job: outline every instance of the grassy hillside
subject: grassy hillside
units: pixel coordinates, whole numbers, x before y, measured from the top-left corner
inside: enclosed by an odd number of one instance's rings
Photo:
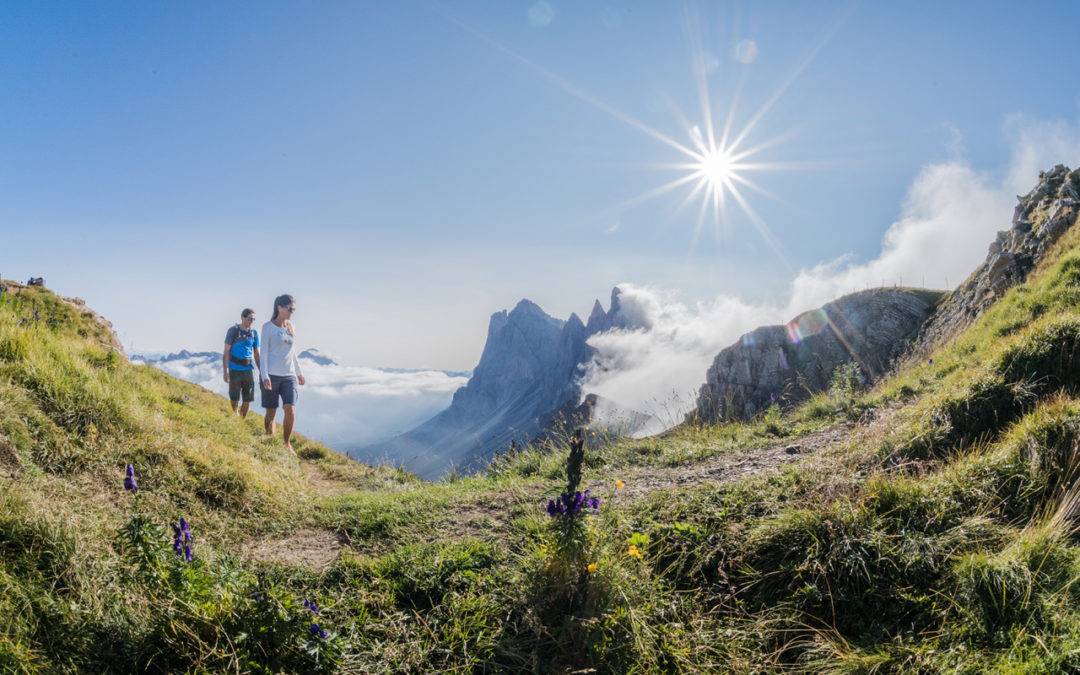
[[[12,287],[0,297],[0,672],[679,672],[1073,672],[1080,667],[1080,607],[1075,596],[1080,563],[1076,524],[1080,454],[1080,228],[1073,228],[1023,285],[1012,289],[967,332],[868,391],[849,377],[795,410],[774,409],[751,423],[684,427],[644,440],[610,439],[603,429],[587,430],[582,484],[600,499],[595,515],[549,517],[546,505],[566,487],[567,446],[558,443],[497,460],[484,475],[428,484],[393,469],[363,467],[302,439],[297,460],[261,434],[260,422],[232,417],[224,400],[199,388],[126,361],[93,315],[42,290]],[[192,562],[174,553],[172,524],[183,516],[192,528]],[[124,467],[131,463],[139,485],[137,497],[123,488]]]

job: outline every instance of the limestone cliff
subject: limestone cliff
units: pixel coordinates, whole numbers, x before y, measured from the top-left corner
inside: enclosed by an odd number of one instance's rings
[[[1075,224],[1080,216],[1080,171],[1071,171],[1063,165],[1058,165],[1049,171],[1041,173],[1038,185],[1026,195],[1018,197],[1011,228],[1000,232],[990,246],[986,260],[959,286],[944,298],[939,308],[920,333],[912,352],[914,357],[920,357],[949,337],[969,326],[997,299],[1013,286],[1023,282],[1051,245],[1068,229]]]
[[[699,392],[696,414],[705,421],[749,418],[768,407],[773,399],[786,405],[796,403],[826,388],[836,366],[849,362],[856,363],[866,378],[874,379],[883,375],[894,361],[906,352],[938,302],[941,292],[918,289],[881,288],[852,294],[800,315],[787,324],[761,327],[743,336],[734,344],[719,353],[706,374],[706,382]]]
[[[592,350],[585,342],[590,335],[627,322],[618,313],[618,288],[612,294],[612,309],[607,312],[596,302],[587,326],[573,313],[566,322],[549,316],[535,303],[524,299],[511,311],[501,311],[492,315],[482,356],[467,385],[456,392],[450,407],[418,427],[389,441],[364,450],[369,454],[398,458],[412,471],[426,478],[436,478],[452,465],[468,470],[478,467],[498,451],[507,449],[511,442],[525,444],[549,432],[562,419],[579,422],[587,419],[588,413],[579,411],[581,366],[591,358]]]

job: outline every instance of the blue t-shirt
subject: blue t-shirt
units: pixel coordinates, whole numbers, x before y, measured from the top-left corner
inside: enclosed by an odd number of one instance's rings
[[[253,328],[246,331],[238,324],[228,328],[224,344],[230,345],[230,355],[237,359],[249,361],[249,365],[242,365],[237,363],[230,358],[229,370],[248,371],[253,370],[253,364],[254,349],[259,348],[259,339],[258,332]]]

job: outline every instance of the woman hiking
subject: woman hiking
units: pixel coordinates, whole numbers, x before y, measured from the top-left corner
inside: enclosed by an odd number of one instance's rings
[[[295,330],[291,320],[296,309],[294,296],[284,294],[275,298],[272,318],[263,325],[261,332],[262,356],[261,380],[262,384],[261,403],[265,410],[264,427],[268,435],[274,435],[276,410],[280,402],[284,409],[282,425],[285,446],[295,456],[291,441],[295,418],[295,407],[298,396],[298,386],[305,384],[295,348]]]

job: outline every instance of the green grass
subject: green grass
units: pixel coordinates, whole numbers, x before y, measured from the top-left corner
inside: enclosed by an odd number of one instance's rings
[[[122,358],[111,333],[88,312],[41,289],[12,287],[0,300],[0,672],[643,672],[1020,673],[1073,672],[1080,668],[1080,549],[1076,519],[1080,462],[1080,229],[1068,232],[1025,284],[1008,291],[979,321],[924,360],[909,363],[868,391],[839,385],[799,406],[740,424],[686,424],[648,439],[615,439],[603,428],[588,430],[584,480],[605,482],[599,513],[570,534],[553,526],[543,507],[565,484],[566,439],[528,448],[495,462],[481,475],[428,484],[397,468],[359,465],[307,439],[298,439],[299,461],[263,435],[259,419],[238,420],[221,397]],[[796,443],[802,435],[858,420],[871,409],[884,421],[856,429],[845,442],[796,463],[729,480],[646,483],[758,448]],[[307,529],[330,531],[346,542],[326,570],[248,558],[249,544]],[[184,563],[171,551],[171,524],[183,515],[195,530],[194,563]],[[122,487],[123,468],[134,464],[140,487],[137,503]],[[305,599],[321,605],[317,616],[304,606]],[[311,636],[313,620],[328,634]]]

